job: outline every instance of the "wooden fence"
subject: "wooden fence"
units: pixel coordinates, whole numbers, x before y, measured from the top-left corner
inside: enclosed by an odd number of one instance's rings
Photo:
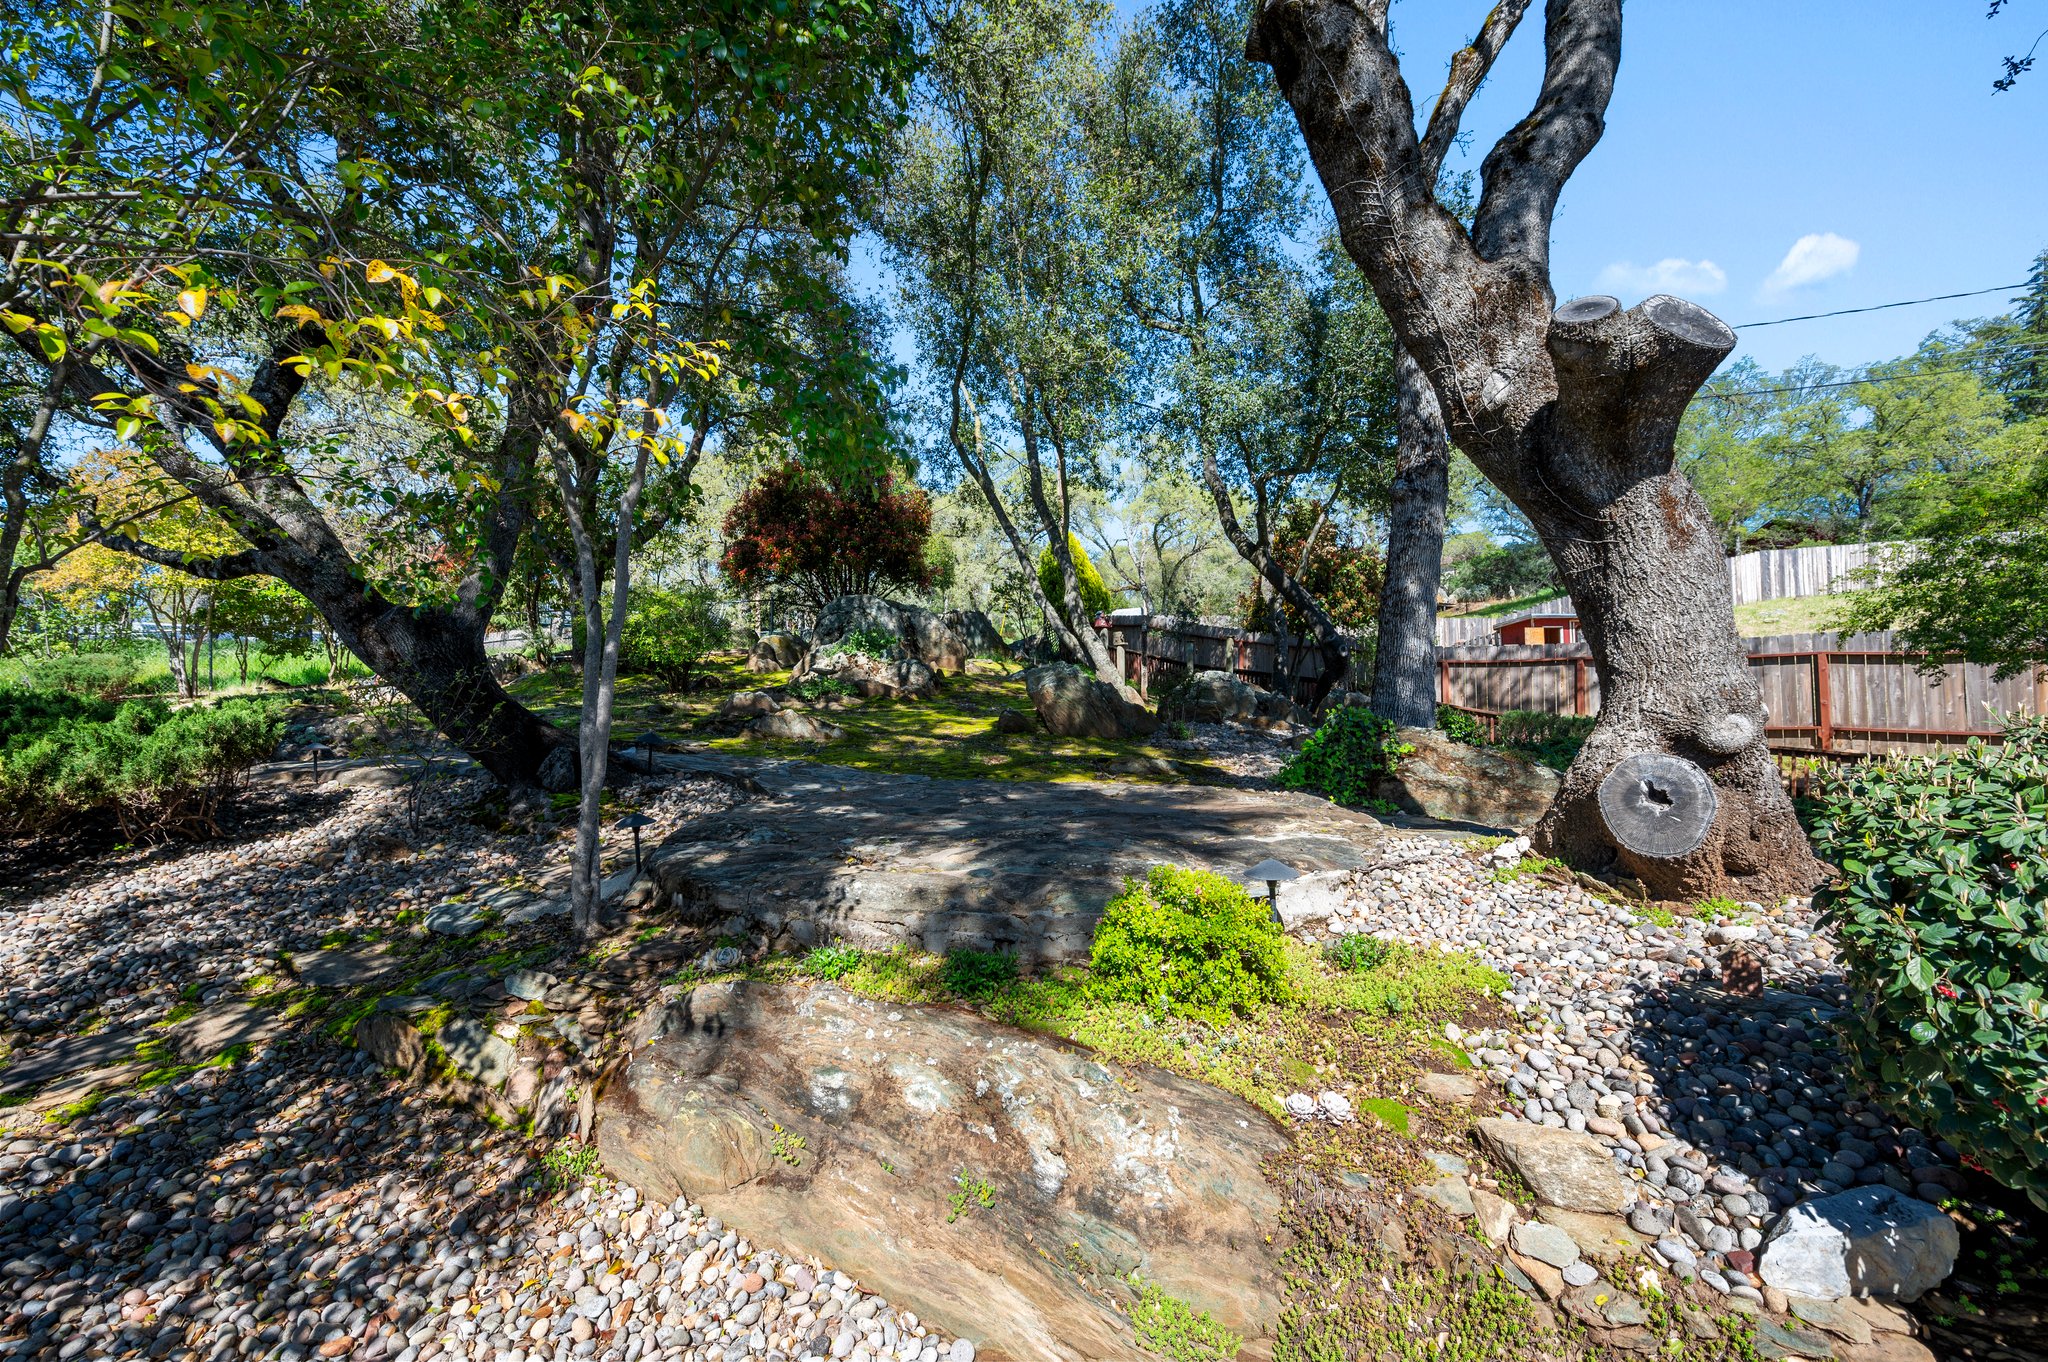
[[[1126,680],[1145,696],[1163,672],[1213,670],[1224,671],[1261,688],[1276,690],[1276,655],[1282,647],[1278,636],[1160,615],[1146,616],[1120,614],[1107,617],[1107,629],[1098,631]],[[1292,684],[1288,688],[1296,700],[1308,701],[1321,674],[1322,656],[1313,639],[1290,637],[1286,642],[1284,670]]]
[[[2048,712],[2048,667],[2001,681],[1986,667],[1951,661],[1932,673],[1921,671],[1922,655],[1901,650],[1889,633],[1853,635],[1797,634],[1743,640],[1751,668],[1757,673],[1767,713],[1766,738],[1776,752],[1830,756],[1922,751],[1998,734],[2002,714]],[[1439,702],[1485,716],[1513,710],[1594,715],[1600,707],[1599,683],[1586,645],[1463,647],[1439,651]]]
[[[1850,578],[1859,570],[1881,561],[1886,552],[1903,545],[1884,541],[1879,543],[1816,546],[1754,551],[1727,559],[1732,601],[1736,606],[1774,599],[1811,597],[1854,588]],[[1504,616],[1439,616],[1436,641],[1446,647],[1493,641],[1502,626],[1527,616],[1575,611],[1570,596],[1558,596]]]

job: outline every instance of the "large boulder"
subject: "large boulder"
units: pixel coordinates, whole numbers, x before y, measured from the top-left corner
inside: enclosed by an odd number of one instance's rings
[[[1801,1202],[1781,1217],[1761,1246],[1759,1270],[1765,1283],[1792,1295],[1824,1299],[1857,1296],[1913,1301],[1945,1280],[1954,1269],[1960,1240],[1953,1220],[1936,1206],[1880,1184]]]
[[[1011,658],[1011,651],[988,616],[982,611],[971,609],[948,611],[941,618],[952,631],[966,642],[975,655],[1003,659]]]
[[[919,699],[930,697],[937,690],[937,678],[931,667],[914,658],[879,659],[860,653],[834,653],[814,658],[803,674],[805,678],[818,677],[840,681],[862,696]]]
[[[1024,670],[1020,677],[1045,728],[1054,735],[1067,737],[1124,738],[1149,734],[1156,730],[1157,719],[1141,706],[1125,699],[1115,688],[1070,663],[1050,663]]]
[[[1209,723],[1229,722],[1257,726],[1281,723],[1307,723],[1311,718],[1302,707],[1287,697],[1250,684],[1227,672],[1216,670],[1195,672],[1175,696],[1174,717]]]
[[[782,706],[771,692],[764,690],[740,691],[728,696],[718,707],[711,716],[714,721],[736,721],[749,719],[779,712]]]
[[[1104,1275],[1137,1273],[1249,1337],[1268,1336],[1280,1310],[1273,1235],[1282,1205],[1260,1168],[1286,1141],[1263,1114],[1218,1090],[1152,1070],[1109,1070],[1088,1051],[990,1023],[966,1011],[877,1002],[838,990],[737,981],[702,986],[665,1008],[650,1008],[631,1037],[631,1059],[601,1098],[597,1141],[607,1169],[655,1200],[696,1198],[747,1237],[830,1262],[938,1328],[1000,1345],[1003,1356],[1070,1360],[1145,1358],[1126,1321],[1081,1284],[1065,1262],[1077,1256]]]
[[[1439,730],[1398,729],[1398,740],[1415,748],[1401,758],[1396,773],[1377,782],[1373,793],[1408,813],[1499,828],[1527,829],[1547,810],[1561,785],[1562,774],[1539,763],[1493,749],[1456,742]]]
[[[918,607],[871,596],[846,596],[832,601],[821,613],[813,633],[807,667],[814,668],[847,636],[862,633],[883,633],[894,638],[901,656],[919,661],[936,671],[962,673],[974,649],[938,615]]]
[[[844,737],[847,731],[839,726],[793,710],[782,710],[751,719],[743,730],[748,737],[817,743],[828,743]]]
[[[769,672],[793,669],[803,660],[807,647],[805,640],[796,634],[784,632],[771,632],[760,636],[750,649],[746,667],[751,672]]]
[[[1540,1204],[1570,1211],[1607,1215],[1621,1214],[1635,1196],[1631,1184],[1619,1174],[1605,1148],[1596,1137],[1559,1128],[1503,1118],[1479,1120],[1475,1130],[1483,1147],[1512,1168],[1526,1183]]]

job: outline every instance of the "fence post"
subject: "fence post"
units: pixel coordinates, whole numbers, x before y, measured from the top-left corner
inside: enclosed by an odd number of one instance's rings
[[[1574,715],[1583,716],[1588,713],[1588,696],[1586,660],[1581,658],[1574,661]]]
[[[1448,659],[1439,657],[1439,704],[1448,704],[1452,703],[1450,680],[1451,665]]]
[[[1816,747],[1824,754],[1830,752],[1833,735],[1833,714],[1831,680],[1831,654],[1824,650],[1816,652],[1814,674],[1815,698]]]

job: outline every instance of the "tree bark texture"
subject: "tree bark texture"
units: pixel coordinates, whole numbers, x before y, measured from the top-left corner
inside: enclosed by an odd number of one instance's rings
[[[1482,194],[1469,232],[1437,199],[1409,91],[1389,43],[1386,0],[1264,0],[1255,16],[1248,49],[1275,69],[1330,197],[1345,247],[1367,277],[1403,345],[1431,382],[1450,438],[1531,519],[1574,599],[1602,686],[1602,716],[1536,833],[1537,846],[1586,869],[1624,868],[1664,899],[1719,894],[1761,901],[1810,890],[1822,876],[1765,745],[1763,703],[1736,636],[1719,536],[1703,501],[1674,466],[1673,438],[1688,402],[1734,345],[1734,332],[1702,307],[1661,295],[1627,310],[1604,296],[1555,306],[1547,262],[1551,221],[1564,182],[1599,139],[1620,56],[1621,0],[1549,0],[1544,13],[1545,71],[1534,107],[1484,158]],[[1716,787],[1718,813],[1703,845],[1682,857],[1651,860],[1624,850],[1598,811],[1598,784],[1621,758],[1651,751],[1695,761]],[[1499,5],[1475,43],[1458,56],[1425,137],[1434,144],[1456,136],[1455,114],[1504,42],[1520,7]]]
[[[1436,625],[1447,511],[1450,449],[1435,394],[1417,363],[1403,350],[1397,358],[1399,448],[1389,511],[1385,582],[1377,611],[1377,645],[1371,694],[1372,711],[1402,727],[1435,728],[1438,699]]]

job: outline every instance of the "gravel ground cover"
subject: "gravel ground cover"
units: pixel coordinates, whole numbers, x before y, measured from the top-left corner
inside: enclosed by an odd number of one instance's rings
[[[1804,1198],[1876,1182],[1936,1202],[1964,1185],[1955,1150],[1857,1101],[1836,1077],[1840,1063],[1827,1022],[1846,1001],[1829,943],[1817,932],[1810,904],[1728,905],[1722,921],[1665,914],[1614,900],[1516,851],[1405,838],[1377,872],[1362,878],[1325,934],[1367,934],[1467,950],[1509,976],[1514,1024],[1454,1037],[1501,1088],[1501,1115],[1594,1134],[1640,1194],[1632,1225],[1666,1266],[1725,1293],[1765,1300],[1754,1257],[1770,1217]],[[1737,996],[1719,987],[1722,954],[1733,946],[1760,962],[1765,989],[1761,997]]]
[[[567,858],[558,827],[507,835],[460,817],[484,791],[478,780],[437,787],[413,835],[404,791],[360,789],[260,796],[250,816],[261,835],[211,847],[121,851],[81,870],[76,886],[0,907],[0,1082],[51,1050],[112,1037],[117,1060],[5,1099],[0,1132],[0,1358],[466,1358],[472,1362],[849,1357],[861,1362],[972,1362],[972,1344],[936,1336],[823,1263],[794,1261],[742,1239],[698,1206],[648,1206],[596,1177],[568,1142],[546,1149],[390,1077],[322,1030],[321,1012],[260,1004],[307,993],[279,988],[280,960],[342,938],[388,934],[404,913],[462,894],[510,884],[546,892]],[[673,782],[621,792],[656,818],[653,837],[734,797],[715,782]]]

